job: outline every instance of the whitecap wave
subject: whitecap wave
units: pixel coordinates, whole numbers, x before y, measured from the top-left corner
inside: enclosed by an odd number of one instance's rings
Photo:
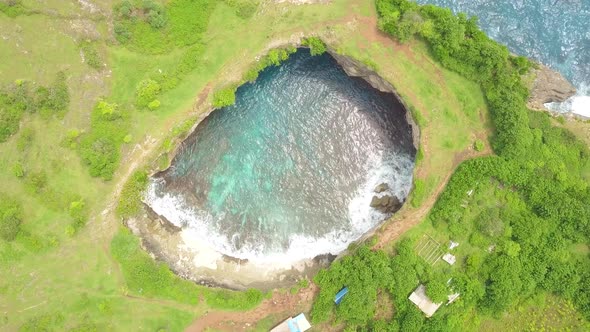
[[[254,243],[247,243],[238,249],[233,244],[238,234],[226,235],[214,228],[214,217],[206,211],[190,206],[181,195],[175,195],[160,189],[164,184],[164,179],[152,179],[144,198],[145,202],[158,214],[164,217],[173,224],[181,228],[185,239],[185,247],[196,250],[202,248],[203,242],[219,253],[236,258],[248,260],[260,264],[272,264],[289,265],[324,254],[331,254],[336,255],[343,251],[352,243],[390,216],[380,212],[370,207],[371,198],[376,195],[373,189],[380,184],[385,183],[390,187],[386,193],[402,198],[407,196],[412,178],[413,161],[407,157],[391,156],[384,158],[379,155],[372,155],[367,164],[372,166],[368,171],[365,183],[360,187],[348,206],[349,223],[347,229],[339,228],[317,237],[305,234],[291,234],[288,240],[289,246],[283,250],[269,250],[264,242]],[[185,235],[189,237],[191,241],[187,241]]]

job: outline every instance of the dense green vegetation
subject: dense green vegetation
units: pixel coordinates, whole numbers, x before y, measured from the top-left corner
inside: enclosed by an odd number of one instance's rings
[[[327,48],[325,44],[320,38],[316,37],[307,37],[309,38],[305,38],[302,42],[302,45],[310,48],[310,51],[312,55],[320,55],[326,52]]]
[[[419,37],[427,42],[434,56],[445,66],[480,83],[490,106],[491,117],[496,129],[492,144],[498,156],[475,159],[461,165],[427,218],[426,225],[444,245],[450,240],[462,242],[458,265],[451,268],[428,264],[419,255],[419,240],[410,238],[398,244],[393,258],[361,247],[352,257],[347,257],[315,277],[322,290],[312,310],[313,321],[322,321],[334,317],[336,321],[345,321],[349,327],[372,330],[433,331],[461,330],[474,323],[472,314],[497,316],[516,304],[541,292],[555,293],[572,302],[586,319],[590,319],[590,297],[587,292],[590,282],[590,265],[587,256],[578,254],[570,248],[580,245],[587,246],[589,241],[590,189],[582,175],[589,162],[590,154],[587,147],[567,131],[551,126],[548,114],[528,112],[525,105],[527,91],[519,77],[530,67],[528,61],[510,55],[506,48],[494,42],[478,29],[475,19],[430,5],[420,6],[405,0],[377,0],[381,29],[402,42]],[[432,319],[425,319],[407,298],[420,282],[426,285],[428,295],[444,303],[445,294],[457,292],[462,295],[457,302],[441,309]],[[392,321],[373,321],[376,290],[386,290],[393,301],[395,315]],[[336,290],[345,285],[349,285],[350,295],[336,310],[330,302]],[[445,290],[445,279],[450,281]]]

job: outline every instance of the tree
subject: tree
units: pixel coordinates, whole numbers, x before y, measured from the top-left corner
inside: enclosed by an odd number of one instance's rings
[[[136,92],[136,105],[142,108],[147,107],[151,102],[155,100],[161,89],[159,83],[151,79],[147,79],[140,82],[137,87]]]
[[[443,275],[437,275],[430,281],[426,285],[426,295],[435,303],[442,303],[447,300],[449,294],[449,290],[447,286],[447,283]]]

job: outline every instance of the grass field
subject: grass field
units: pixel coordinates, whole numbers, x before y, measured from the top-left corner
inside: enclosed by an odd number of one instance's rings
[[[410,214],[432,195],[460,160],[469,154],[476,139],[485,140],[489,132],[485,102],[478,86],[444,69],[431,59],[425,46],[419,43],[401,47],[376,32],[373,1],[335,0],[326,5],[288,5],[263,1],[252,17],[244,21],[225,1],[217,4],[211,15],[203,41],[205,47],[195,68],[184,76],[177,86],[159,96],[161,107],[155,112],[135,110],[133,106],[137,85],[143,80],[159,73],[174,70],[185,52],[179,48],[162,55],[147,55],[133,52],[115,42],[110,26],[112,1],[70,1],[48,0],[43,3],[27,0],[22,3],[34,12],[14,18],[0,15],[0,87],[21,78],[48,85],[58,71],[65,71],[71,97],[69,111],[63,119],[46,119],[37,114],[24,116],[19,133],[0,145],[0,192],[9,194],[19,200],[24,208],[22,230],[14,242],[0,242],[0,330],[13,331],[65,330],[178,331],[216,304],[215,297],[224,298],[222,294],[192,285],[186,286],[196,295],[179,301],[175,290],[168,293],[144,290],[140,282],[126,272],[131,260],[113,256],[112,239],[124,239],[138,248],[111,212],[121,185],[133,171],[154,161],[173,128],[187,119],[196,119],[208,106],[208,101],[196,106],[199,96],[240,80],[249,66],[270,48],[298,40],[302,35],[317,34],[339,52],[352,56],[372,66],[395,87],[414,110],[421,129],[421,157],[415,173],[418,187],[404,213]],[[89,131],[90,112],[101,96],[118,104],[130,117],[128,132],[132,140],[122,146],[122,158],[113,180],[107,182],[91,177],[76,151],[63,143],[69,130]],[[42,194],[31,194],[24,180],[14,176],[13,165],[21,162],[28,173],[45,171],[49,180]],[[84,200],[90,217],[86,226],[75,235],[67,232],[72,220],[67,207],[75,198]],[[82,62],[79,41],[92,39],[105,68],[97,70]],[[34,134],[31,144],[23,151],[17,149],[17,141],[24,128],[31,128]],[[259,323],[256,330],[265,330],[282,317],[273,316]],[[175,277],[162,281],[167,285],[184,283]],[[421,226],[407,236],[431,231]],[[145,261],[147,254],[135,251],[137,261]],[[214,306],[229,308],[231,304],[220,301]],[[482,326],[496,326],[497,322],[484,322]],[[199,300],[200,296],[210,300],[209,305]],[[506,323],[516,319],[515,314],[506,318]],[[547,302],[547,308],[553,308],[553,302]]]

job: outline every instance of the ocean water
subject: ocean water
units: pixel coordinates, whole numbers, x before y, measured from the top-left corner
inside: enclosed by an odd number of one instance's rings
[[[535,59],[561,73],[579,89],[577,95],[564,103],[547,105],[556,111],[565,112],[573,111],[575,113],[590,117],[590,0],[416,0],[421,4],[432,4],[449,8],[455,12],[462,12],[479,17],[479,25],[491,38],[504,44],[514,53]]]
[[[249,83],[238,88],[236,104],[214,112],[204,120],[182,145],[170,168],[152,178],[146,200],[153,210],[178,226],[187,229],[221,253],[243,259],[265,262],[294,261],[328,253],[336,254],[389,216],[370,208],[374,187],[385,182],[390,186],[389,193],[404,201],[411,187],[415,150],[410,127],[405,118],[405,111],[393,95],[378,92],[361,79],[348,77],[329,54],[312,57],[307,49],[300,49],[280,66],[267,68],[253,84]]]

